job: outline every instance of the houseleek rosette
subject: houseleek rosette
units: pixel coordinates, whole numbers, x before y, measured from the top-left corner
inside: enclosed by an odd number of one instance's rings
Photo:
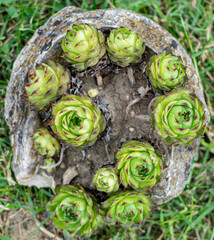
[[[145,142],[133,141],[129,141],[122,145],[122,147],[115,156],[117,161],[116,168],[120,175],[120,180],[124,187],[128,187],[129,186],[135,189],[140,189],[153,186],[159,179],[161,176],[162,171],[164,167],[164,162],[157,152],[155,150],[149,143]]]
[[[147,66],[147,72],[150,81],[155,90],[159,92],[162,90],[166,91],[170,91],[174,89],[176,87],[183,85],[186,79],[186,73],[185,68],[182,61],[179,57],[175,56],[170,53],[168,55],[165,51],[158,55],[154,55],[151,59],[150,63]]]
[[[59,96],[64,94],[68,89],[68,88],[70,81],[70,76],[68,71],[64,67],[59,64],[49,60],[48,64],[43,63],[39,65],[37,65],[36,70],[32,69],[30,70],[29,77],[29,82],[25,87],[26,98],[30,101],[32,106],[33,106],[38,110],[42,110],[45,106],[47,104],[52,101],[53,101]]]
[[[91,146],[97,139],[99,134],[104,130],[103,117],[99,108],[95,105],[93,103],[90,98],[84,96],[82,97],[74,95],[67,95],[62,97],[60,101],[53,106],[52,111],[52,115],[53,117],[51,125],[52,125],[52,129],[58,136],[62,141],[73,147],[78,148],[83,148],[87,146]]]
[[[52,158],[48,158],[44,160],[43,166],[46,166],[44,167],[49,166],[50,166],[55,164],[55,160]],[[55,168],[48,168],[46,169],[45,169],[47,173],[51,173],[54,169],[55,171]]]
[[[138,63],[141,59],[143,53],[144,53],[145,49],[145,45],[140,35],[131,31],[127,28],[119,28],[121,29],[112,30],[108,39],[107,38],[106,48],[109,56],[111,60],[121,67],[125,67],[132,63]]]
[[[71,238],[77,234],[81,236],[90,237],[93,232],[99,227],[102,227],[104,223],[102,216],[97,212],[98,205],[94,199],[87,193],[85,191],[81,186],[77,185],[71,186],[63,186],[57,191],[57,195],[46,205],[46,210],[54,213],[53,224],[58,228],[63,229],[63,233],[67,238]]]
[[[134,191],[128,190],[130,191],[124,191],[119,193],[115,193],[108,199],[104,202],[103,207],[104,211],[106,211],[106,217],[108,222],[111,223],[117,223],[124,227],[129,227],[133,225],[138,225],[142,223],[144,219],[144,217],[148,217],[150,214],[150,209],[152,205],[151,201],[145,194],[141,192]]]
[[[42,127],[43,128],[39,128],[37,132],[33,134],[32,139],[33,137],[33,145],[35,149],[36,150],[42,155],[47,157],[48,159],[56,154],[59,154],[61,148],[59,143],[58,140],[53,137],[46,128]]]
[[[106,193],[108,193],[117,191],[119,188],[119,182],[118,177],[114,168],[102,168],[96,172],[93,179],[93,183],[94,183],[98,191],[108,192]]]
[[[198,98],[194,95],[183,89],[176,89],[171,92],[157,98],[154,103],[153,107],[153,111],[151,115],[153,125],[162,138],[164,138],[165,142],[169,144],[175,142],[187,144],[191,144],[192,140],[203,134],[204,130],[205,120],[205,115],[202,104]]]
[[[62,41],[61,45],[64,52],[64,55],[67,61],[72,64],[72,66],[78,70],[83,70],[87,68],[95,65],[98,63],[99,59],[103,57],[106,51],[104,43],[106,41],[102,32],[94,28],[92,25],[88,24],[81,24],[79,25],[73,25],[72,29],[68,31],[65,37]]]

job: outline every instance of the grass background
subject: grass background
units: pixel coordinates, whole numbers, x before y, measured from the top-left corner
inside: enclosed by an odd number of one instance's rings
[[[173,239],[190,239],[209,240],[214,239],[214,188],[214,163],[214,120],[214,46],[213,25],[214,11],[214,0],[162,0],[164,1],[154,0],[109,0],[72,0],[30,0],[26,1],[6,0],[0,0],[0,121],[0,239],[5,240],[11,240],[12,227],[6,226],[8,213],[17,211],[21,209],[26,212],[30,213],[35,221],[44,211],[43,205],[49,200],[53,192],[49,189],[41,189],[19,186],[14,180],[10,165],[12,156],[9,138],[9,131],[4,119],[4,99],[14,60],[38,27],[44,24],[49,17],[64,7],[72,5],[88,10],[108,8],[114,5],[115,7],[129,9],[146,16],[152,19],[168,30],[173,36],[177,38],[192,58],[194,64],[197,72],[200,77],[204,87],[205,95],[211,114],[211,121],[206,131],[205,137],[201,141],[200,149],[195,157],[187,184],[183,193],[178,197],[161,206],[153,213],[152,217],[146,220],[141,228],[135,229],[130,229],[126,231],[117,226],[108,227],[107,229],[92,237],[91,239],[110,239],[114,240],[125,239],[146,239],[150,240]],[[28,240],[34,237],[39,230],[39,226],[29,237]],[[44,218],[40,225],[47,228],[46,223],[48,218]]]

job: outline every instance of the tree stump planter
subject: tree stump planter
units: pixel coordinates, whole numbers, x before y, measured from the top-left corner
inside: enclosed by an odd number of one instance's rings
[[[115,165],[114,155],[121,146],[123,142],[134,139],[144,139],[151,143],[163,157],[166,167],[159,182],[150,190],[149,194],[155,204],[161,204],[179,195],[184,190],[194,156],[199,146],[199,139],[194,140],[190,146],[185,146],[174,144],[170,146],[164,143],[160,137],[154,132],[149,116],[149,104],[156,95],[151,89],[143,96],[145,90],[147,86],[147,77],[144,70],[151,56],[164,51],[168,51],[181,58],[186,69],[187,81],[182,87],[197,95],[205,106],[205,113],[208,123],[209,115],[204,99],[202,86],[190,58],[175,38],[151,20],[143,16],[127,10],[119,9],[112,9],[91,11],[87,12],[76,7],[66,7],[54,15],[41,27],[37,30],[31,39],[21,52],[14,63],[5,101],[5,117],[11,132],[10,138],[13,150],[13,156],[12,167],[18,183],[22,185],[55,188],[56,184],[68,183],[70,178],[74,177],[70,183],[74,184],[79,183],[101,201],[105,198],[105,194],[96,192],[92,183],[92,179],[95,171],[104,166]],[[86,71],[82,73],[78,73],[70,68],[72,75],[72,84],[84,94],[91,88],[99,87],[99,94],[95,101],[106,109],[106,116],[111,118],[107,122],[107,127],[104,133],[94,145],[86,149],[86,155],[83,161],[81,151],[69,148],[64,151],[63,163],[59,166],[49,175],[43,170],[39,168],[43,160],[32,148],[34,142],[31,137],[38,127],[42,125],[47,125],[44,115],[40,114],[31,107],[23,95],[29,69],[37,64],[51,60],[58,62],[65,66],[70,66],[62,57],[61,41],[72,24],[88,23],[103,31],[104,35],[109,34],[110,30],[122,27],[126,27],[141,35],[146,45],[146,49],[141,62],[126,68],[120,68],[113,64],[104,56],[97,68]],[[144,97],[131,106],[130,102],[140,96]],[[133,76],[129,74],[133,71]],[[126,110],[129,105],[130,109]]]

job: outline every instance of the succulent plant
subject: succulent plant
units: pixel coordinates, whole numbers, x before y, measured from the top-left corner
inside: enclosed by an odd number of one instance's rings
[[[140,35],[131,31],[127,28],[118,28],[120,29],[112,30],[108,39],[107,38],[106,48],[109,56],[111,60],[121,67],[125,67],[132,63],[138,63],[141,59],[143,53],[144,53],[145,49],[145,45]]]
[[[48,158],[44,160],[43,166],[50,166],[55,164],[55,160],[52,158]],[[45,169],[47,173],[51,173],[54,169],[55,171],[55,168],[48,168],[46,169]]]
[[[150,187],[154,185],[158,181],[161,176],[164,166],[164,162],[157,152],[155,150],[149,143],[145,142],[134,141],[130,141],[123,144],[121,148],[116,155],[117,165],[116,163],[116,168],[118,171],[120,176],[120,180],[124,187],[128,187],[129,186],[135,189],[142,189],[146,187]]]
[[[77,234],[81,236],[90,237],[93,232],[99,227],[102,227],[104,223],[102,216],[97,212],[98,205],[94,199],[87,193],[85,191],[81,186],[77,185],[70,186],[63,186],[56,190],[57,194],[46,206],[46,210],[54,213],[53,222],[56,227],[63,229],[63,233],[65,237],[70,238]]]
[[[165,51],[160,54],[152,56],[150,63],[148,63],[147,68],[147,72],[150,81],[155,90],[159,92],[162,90],[165,91],[170,91],[179,86],[183,85],[186,79],[186,73],[185,68],[182,61],[179,57],[175,56],[170,53],[168,55]]]
[[[96,65],[98,63],[99,59],[103,57],[106,52],[105,45],[104,46],[105,39],[103,33],[92,26],[93,25],[87,24],[80,24],[78,25],[73,25],[72,29],[68,31],[65,37],[62,41],[61,45],[64,52],[64,55],[67,61],[72,64],[72,66],[78,70],[84,70],[89,67]]]
[[[119,188],[119,182],[118,177],[114,168],[110,167],[112,168],[102,168],[98,170],[95,174],[93,179],[93,183],[94,183],[98,191],[99,191],[107,192],[108,193],[117,191]]]
[[[53,119],[51,125],[52,125],[52,129],[58,136],[61,140],[67,144],[76,148],[82,148],[93,145],[97,139],[99,134],[104,130],[103,117],[101,113],[99,108],[93,103],[89,97],[83,96],[82,97],[74,95],[67,95],[62,97],[60,101],[54,105],[53,104],[52,113]]]
[[[70,75],[68,71],[64,67],[59,64],[49,60],[48,64],[43,63],[39,65],[37,65],[36,70],[32,69],[30,70],[29,75],[29,82],[25,87],[26,98],[30,101],[32,106],[33,106],[38,110],[42,110],[49,102],[53,101],[59,96],[64,94],[68,89],[68,88],[70,81]]]
[[[166,143],[171,144],[174,142],[187,144],[187,145],[191,144],[192,140],[203,134],[204,130],[205,122],[205,116],[202,103],[200,101],[194,94],[190,94],[187,90],[181,89],[176,89],[166,94],[159,97],[154,100],[153,111],[151,115],[153,125],[160,136],[164,139]]]
[[[124,227],[129,227],[133,225],[137,225],[141,224],[144,219],[144,217],[148,217],[150,214],[150,209],[152,205],[151,201],[143,192],[139,192],[131,190],[127,190],[129,191],[123,191],[119,193],[117,193],[117,192],[104,202],[103,207],[103,208],[106,213],[107,222],[112,223],[118,222],[117,223]]]
[[[61,148],[59,143],[58,140],[53,137],[46,128],[42,127],[43,128],[39,128],[37,132],[33,134],[32,139],[33,137],[33,145],[36,150],[42,155],[47,157],[48,158],[52,157],[56,154],[59,154]]]

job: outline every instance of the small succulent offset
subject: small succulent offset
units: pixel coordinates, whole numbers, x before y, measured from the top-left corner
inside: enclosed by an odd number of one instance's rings
[[[127,67],[129,64],[134,63],[138,63],[141,59],[143,53],[144,53],[145,49],[145,45],[140,35],[131,31],[127,28],[118,28],[120,29],[112,30],[108,39],[107,38],[106,48],[109,56],[112,61],[113,62],[122,67]]]
[[[46,206],[46,210],[54,213],[53,222],[56,227],[63,229],[63,233],[66,238],[71,238],[77,234],[81,236],[90,237],[93,232],[97,230],[97,228],[102,227],[104,223],[102,216],[98,212],[97,208],[99,207],[95,200],[87,193],[85,191],[80,185],[73,185],[71,186],[63,186],[56,190],[57,194]]]
[[[44,167],[49,166],[50,166],[55,164],[55,160],[52,158],[48,158],[44,160],[43,166],[46,166]],[[47,173],[51,173],[54,169],[55,171],[55,168],[48,168],[46,169],[45,169]]]
[[[131,187],[135,189],[142,189],[146,187],[150,187],[154,185],[160,179],[163,169],[165,165],[163,160],[155,150],[149,143],[145,142],[134,141],[130,141],[123,144],[121,148],[116,155],[117,162],[116,167],[120,175],[120,180],[124,187]]]
[[[164,139],[166,143],[171,144],[174,142],[186,144],[188,145],[191,144],[192,140],[198,137],[204,133],[205,119],[205,115],[202,104],[198,98],[194,95],[183,89],[176,89],[168,93],[159,97],[154,101],[153,110],[151,116],[153,125],[160,136]]]
[[[30,70],[29,77],[29,82],[25,87],[26,98],[30,101],[32,106],[33,106],[38,110],[42,110],[48,103],[53,101],[59,96],[64,94],[68,89],[68,88],[70,81],[70,76],[69,71],[59,64],[49,60],[48,64],[43,63],[39,65],[37,65],[36,70],[32,69]]]
[[[46,128],[42,127],[43,128],[39,128],[37,132],[33,134],[32,139],[33,137],[33,145],[35,149],[36,150],[42,155],[48,158],[50,158],[57,154],[59,155],[60,151],[61,148],[59,143],[58,140],[53,137]]]
[[[142,223],[144,219],[144,217],[148,217],[150,214],[150,209],[152,205],[151,201],[145,194],[141,192],[134,191],[128,190],[130,191],[123,191],[119,193],[115,193],[108,199],[104,202],[103,207],[104,211],[106,211],[106,215],[108,223],[117,223],[126,228],[134,225],[138,225]]]
[[[78,70],[84,70],[89,67],[96,65],[98,63],[99,59],[103,57],[106,52],[105,45],[104,46],[105,39],[103,33],[92,26],[93,25],[87,24],[82,24],[78,25],[73,25],[72,30],[69,30],[63,40],[61,45],[64,52],[64,55],[67,61],[72,64],[72,66]]]
[[[119,188],[119,180],[117,175],[115,169],[111,167],[112,168],[102,168],[97,171],[94,176],[93,181],[93,182],[96,187],[98,191],[102,191],[108,193],[117,191]]]
[[[175,56],[170,53],[168,55],[165,51],[158,55],[154,55],[151,59],[150,63],[148,63],[147,68],[147,73],[149,77],[149,79],[152,85],[156,91],[161,92],[161,90],[166,91],[170,91],[172,90],[176,87],[183,85],[186,79],[186,73],[185,68],[182,61],[179,57]]]
[[[99,135],[104,129],[103,117],[99,108],[93,103],[89,97],[83,96],[82,97],[74,95],[67,95],[62,97],[60,101],[53,106],[52,110],[52,114],[53,118],[51,124],[52,129],[58,136],[63,142],[75,148],[82,148],[93,145],[96,141]]]

